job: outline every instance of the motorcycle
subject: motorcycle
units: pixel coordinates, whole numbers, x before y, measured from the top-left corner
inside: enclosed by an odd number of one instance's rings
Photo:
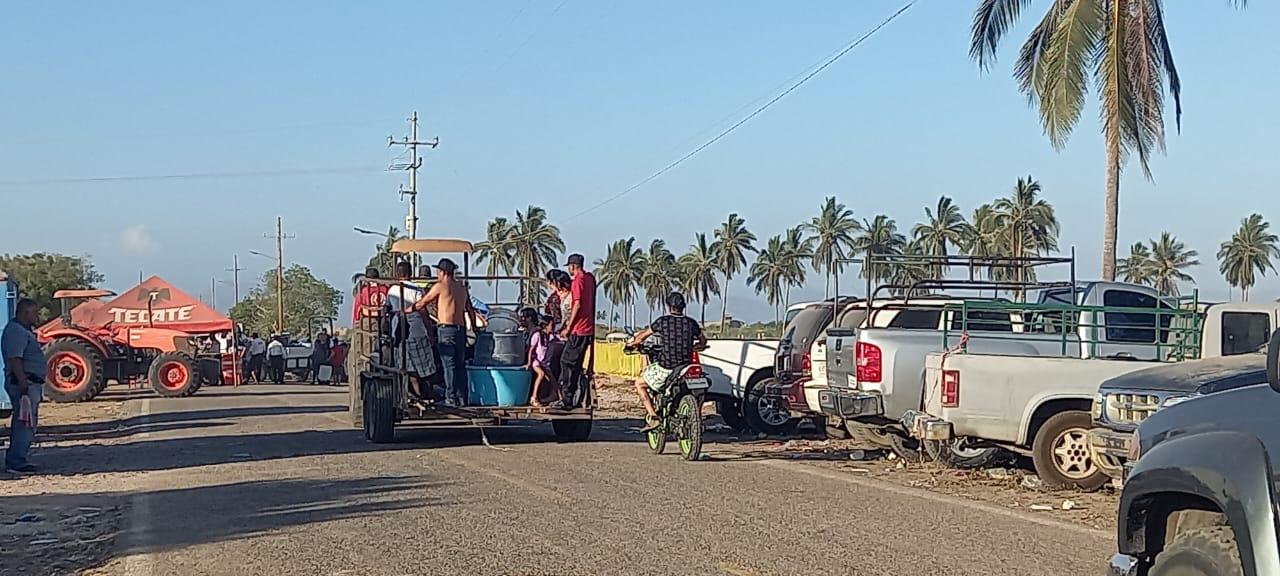
[[[710,384],[703,371],[696,350],[689,363],[673,370],[666,380],[662,391],[649,389],[658,417],[658,427],[647,432],[648,446],[653,453],[662,455],[668,441],[673,438],[677,441],[682,458],[687,461],[699,460],[701,454],[703,425],[702,418],[703,397]],[[656,355],[661,349],[661,343],[654,337],[638,345],[624,348],[624,353],[646,356],[650,362],[656,362]]]

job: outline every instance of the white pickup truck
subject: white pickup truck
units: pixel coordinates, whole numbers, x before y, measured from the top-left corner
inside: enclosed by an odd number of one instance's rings
[[[1065,314],[1076,328],[1062,333],[1071,342],[1064,353],[1033,358],[996,354],[971,348],[962,352],[930,354],[926,362],[926,392],[922,412],[907,414],[903,424],[923,441],[928,454],[943,463],[958,467],[974,467],[988,463],[1005,449],[1031,456],[1037,472],[1047,485],[1097,489],[1109,480],[1093,459],[1088,437],[1092,405],[1101,382],[1152,366],[1156,362],[1218,357],[1230,352],[1226,336],[1232,332],[1233,313],[1255,306],[1228,303],[1183,310],[1166,298],[1114,283],[1094,283],[1083,286],[1075,310],[1057,314],[1058,326]]]

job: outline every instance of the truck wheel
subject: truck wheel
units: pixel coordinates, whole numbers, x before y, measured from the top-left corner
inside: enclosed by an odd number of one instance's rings
[[[1171,543],[1157,556],[1150,572],[1150,576],[1243,576],[1243,570],[1236,539],[1233,531],[1228,525],[1190,530],[1177,535]]]
[[[751,429],[757,432],[772,435],[784,435],[791,434],[798,427],[799,419],[793,417],[787,408],[783,399],[780,395],[769,393],[768,389],[777,383],[776,378],[764,378],[750,385],[746,392],[742,411],[744,419]]]
[[[923,441],[925,451],[929,458],[950,468],[965,469],[983,468],[992,464],[1001,454],[1001,449],[997,447],[971,447],[967,438],[957,438],[950,441],[939,441],[927,440]]]
[[[98,395],[106,385],[105,371],[103,365],[104,359],[98,350],[81,340],[73,338],[58,338],[43,349],[47,360],[48,377],[44,389],[44,396],[54,402],[77,402],[90,400]]]
[[[1033,464],[1038,475],[1049,488],[1062,488],[1073,487],[1089,491],[1100,489],[1108,481],[1107,477],[1093,461],[1087,435],[1092,422],[1089,412],[1070,410],[1053,415],[1039,428],[1033,441],[1032,452]]]
[[[584,420],[553,420],[552,423],[553,430],[558,441],[565,442],[582,442],[588,440],[592,429],[592,419]]]
[[[742,411],[740,403],[730,400],[720,400],[716,402],[717,412],[726,426],[736,431],[748,430],[750,427],[742,416]]]
[[[915,463],[921,463],[927,461],[928,456],[921,448],[919,441],[902,434],[892,432],[888,432],[883,434],[888,441],[890,450],[898,457],[906,462]]]
[[[396,421],[397,399],[397,388],[393,380],[382,378],[371,378],[366,380],[361,384],[367,388],[363,394],[363,429],[367,440],[377,444],[393,442]]]
[[[152,361],[148,373],[148,381],[155,392],[162,397],[187,397],[194,393],[199,386],[200,375],[195,360],[190,356],[181,352],[167,352],[159,355]]]

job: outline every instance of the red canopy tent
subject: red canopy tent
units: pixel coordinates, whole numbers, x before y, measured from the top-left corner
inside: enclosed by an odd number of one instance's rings
[[[209,307],[157,276],[152,276],[130,290],[107,302],[93,300],[87,301],[72,310],[72,319],[75,324],[86,327],[103,326],[109,323],[113,326],[151,326],[185,331],[189,333],[206,334],[233,330],[233,322],[227,317]],[[61,319],[55,319],[55,326],[61,323]]]

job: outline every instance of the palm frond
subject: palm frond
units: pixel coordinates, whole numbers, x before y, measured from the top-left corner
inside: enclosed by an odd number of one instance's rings
[[[996,51],[1001,40],[1015,22],[1023,8],[1030,4],[1030,0],[981,0],[974,16],[971,29],[971,44],[969,54],[971,59],[975,60],[982,69],[988,69],[996,61]]]

